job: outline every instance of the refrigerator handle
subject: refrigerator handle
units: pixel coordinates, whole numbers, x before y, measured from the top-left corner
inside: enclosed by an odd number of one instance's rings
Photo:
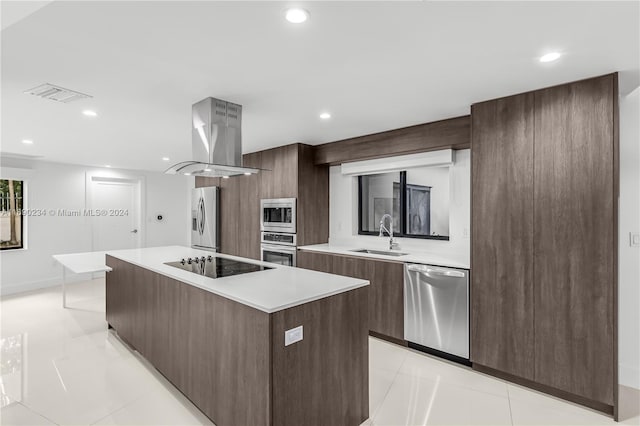
[[[198,229],[200,235],[203,235],[205,226],[205,222],[206,214],[205,206],[203,198],[199,198],[199,225]]]

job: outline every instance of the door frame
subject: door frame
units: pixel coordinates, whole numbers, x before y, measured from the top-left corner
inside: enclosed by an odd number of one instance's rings
[[[94,199],[93,188],[93,183],[98,182],[128,183],[133,185],[135,190],[135,202],[138,213],[136,227],[139,236],[135,248],[141,248],[146,246],[146,230],[144,226],[145,221],[142,219],[146,217],[146,182],[144,176],[121,173],[86,172],[85,193],[85,209],[92,209]],[[91,232],[91,243],[92,251],[96,251],[96,228],[92,216],[87,216],[90,224]]]

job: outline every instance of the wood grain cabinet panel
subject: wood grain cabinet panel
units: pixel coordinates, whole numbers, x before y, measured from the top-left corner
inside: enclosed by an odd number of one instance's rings
[[[233,179],[238,179],[238,194],[239,200],[236,220],[238,224],[237,243],[237,252],[239,256],[255,259],[260,259],[260,173],[248,176],[239,176]],[[243,156],[243,164],[247,167],[253,167],[260,168],[261,160],[261,152],[247,154]],[[221,224],[226,225],[230,220],[223,220]]]
[[[407,127],[319,145],[315,146],[315,163],[337,165],[346,162],[385,157],[452,148],[453,149],[469,149],[470,137],[470,116],[463,116],[454,118]]]
[[[615,233],[617,193],[614,188],[614,104],[617,100],[613,75],[602,77],[538,91],[535,95],[535,146],[534,173],[535,281],[535,377],[538,382],[613,406],[615,376],[614,303]]]
[[[471,357],[473,362],[528,379],[534,379],[533,282],[533,211],[534,95],[530,93],[472,105],[472,206]]]
[[[293,144],[267,150],[261,152],[261,163],[264,170],[260,172],[261,177],[260,198],[288,198],[297,196],[297,164],[298,160],[297,151],[297,144]]]
[[[287,390],[273,393],[273,424],[281,426],[358,425],[368,418],[369,408],[367,313],[367,286],[358,289],[281,311],[272,314],[272,329],[273,389]],[[304,326],[304,340],[289,346],[284,346],[284,332],[300,325]]]
[[[374,272],[369,294],[369,316],[370,330],[400,340],[404,340],[404,263],[381,261],[368,261],[368,268],[372,267]]]
[[[297,191],[297,230],[299,246],[309,245],[327,242],[329,233],[329,169],[327,165],[314,165],[314,158],[315,148],[307,145],[298,144],[298,157],[297,178],[298,184]]]
[[[617,413],[617,207],[618,188],[617,151],[617,74],[604,76],[474,105],[472,109],[472,323],[471,358],[476,368],[524,381],[528,385],[609,413]]]
[[[328,202],[329,182],[328,165],[314,165],[314,147],[302,144],[294,144],[243,155],[243,165],[262,169],[259,173],[249,176],[237,176],[227,179],[196,177],[196,187],[216,185],[220,187],[220,252],[256,259],[260,259],[260,200],[270,198],[296,198],[298,211],[297,218],[297,244],[300,246],[327,242],[329,231],[329,206]]]
[[[219,208],[220,218],[219,228],[220,232],[219,242],[222,253],[232,255],[239,255],[240,242],[238,237],[241,226],[241,223],[239,219],[241,202],[240,183],[241,176],[227,179],[220,179],[220,192],[219,196],[220,204]]]
[[[356,278],[369,280],[369,330],[373,332],[399,340],[404,340],[404,263],[366,259],[353,256],[338,255],[298,250],[298,267]]]
[[[322,425],[351,426],[361,424],[368,416],[368,287],[360,288],[269,314],[107,255],[107,264],[114,269],[107,276],[107,319],[121,337],[142,355],[217,425],[285,425],[307,426]],[[284,345],[285,331],[300,325],[304,326],[304,339],[291,345]]]
[[[271,425],[271,368],[270,319],[268,314],[206,291],[117,259],[107,255],[107,264],[114,269],[107,275],[107,320],[122,338],[148,360],[210,418],[218,425]],[[238,401],[252,401],[249,410]]]
[[[297,266],[301,268],[313,270],[321,272],[332,273],[333,269],[332,264],[333,256],[329,254],[314,252],[298,250],[297,255]]]

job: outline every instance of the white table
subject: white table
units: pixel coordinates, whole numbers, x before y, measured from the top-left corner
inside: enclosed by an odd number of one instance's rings
[[[73,273],[80,274],[102,272],[108,272],[113,270],[105,264],[106,260],[106,251],[97,251],[95,252],[90,252],[67,254],[54,255],[52,256],[56,261],[62,265],[63,280],[62,283],[62,300],[63,308],[67,308],[66,301],[66,271],[67,269]]]

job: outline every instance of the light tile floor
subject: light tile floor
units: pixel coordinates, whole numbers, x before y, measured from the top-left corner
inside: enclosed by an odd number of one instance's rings
[[[60,289],[47,289],[4,298],[0,301],[2,338],[0,395],[1,399],[0,423],[4,425],[96,424],[103,425],[208,425],[213,424],[163,377],[136,353],[132,352],[106,328],[104,317],[104,280],[93,281],[68,285],[68,303],[71,309],[62,309]],[[475,372],[463,367],[370,337],[370,418],[364,425],[599,425],[616,424],[610,418],[593,411]],[[625,420],[622,424],[639,424],[638,416]]]

